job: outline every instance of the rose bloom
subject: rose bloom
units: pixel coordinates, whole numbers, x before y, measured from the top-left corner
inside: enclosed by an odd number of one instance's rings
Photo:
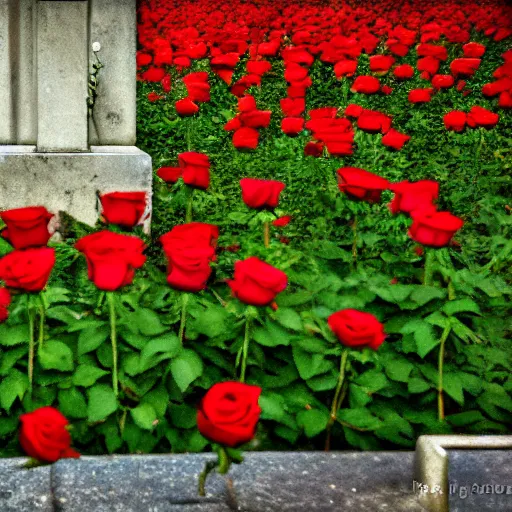
[[[136,236],[124,235],[105,230],[85,236],[76,242],[75,248],[86,256],[89,279],[100,289],[106,291],[114,291],[124,286],[131,284],[135,275],[135,269],[140,268],[146,262],[146,257],[142,254],[145,248],[144,242]]]
[[[360,168],[346,167],[337,170],[338,184],[340,191],[345,193],[353,199],[364,200],[370,202],[376,202],[380,201],[382,191],[389,189],[390,185],[388,180]]]
[[[324,144],[320,142],[315,142],[311,141],[306,144],[306,145],[304,149],[304,155],[307,156],[319,157],[321,156],[323,152]]]
[[[192,187],[206,190],[209,186],[210,178],[209,172],[210,164],[208,156],[204,154],[195,152],[186,152],[178,155],[179,166],[182,170],[182,175],[184,183]]]
[[[159,238],[168,261],[168,272],[167,281],[173,288],[190,292],[197,292],[204,289],[211,274],[210,262],[215,261],[215,250],[219,233],[217,226],[203,223],[189,223],[176,226],[170,231]]]
[[[281,127],[282,131],[287,135],[291,136],[295,136],[299,134],[304,128],[304,118],[287,117],[282,120]]]
[[[449,244],[456,231],[462,228],[464,221],[448,212],[438,212],[433,209],[426,208],[413,211],[411,214],[413,222],[409,230],[409,235],[413,240],[426,246],[439,247],[443,247]]]
[[[179,167],[162,167],[158,169],[156,174],[163,180],[168,183],[176,183],[182,175],[183,170]]]
[[[469,42],[463,46],[464,57],[469,58],[478,58],[482,57],[486,50],[485,45],[479,43],[473,42]]]
[[[276,227],[284,227],[288,225],[292,218],[291,216],[287,215],[288,216],[284,216],[277,219],[272,222],[272,225]]]
[[[407,64],[401,64],[403,65],[396,66],[393,71],[394,76],[398,79],[401,80],[409,79],[413,77],[414,73],[414,68],[411,66]]]
[[[391,117],[377,111],[363,109],[357,119],[357,127],[362,130],[367,132],[374,133],[380,133],[384,134],[388,132],[391,127],[392,121]]]
[[[142,217],[146,209],[147,200],[147,196],[145,192],[111,192],[113,193],[104,194],[100,196],[103,211],[102,214],[107,223],[120,225],[131,228],[143,221]]]
[[[458,132],[462,132],[465,128],[467,117],[466,113],[462,111],[452,111],[448,113],[443,117],[444,124],[447,130],[452,130]]]
[[[392,128],[382,137],[382,142],[384,146],[390,147],[396,150],[400,150],[403,146],[411,137],[396,130]]]
[[[253,110],[249,112],[243,112],[238,115],[240,121],[242,126],[256,129],[261,128],[265,128],[269,126],[271,117],[271,111]]]
[[[175,103],[175,106],[177,114],[184,117],[189,116],[196,114],[199,110],[199,106],[192,101],[190,97],[185,98],[180,100]]]
[[[62,458],[79,458],[80,454],[71,448],[71,436],[66,428],[69,424],[68,420],[56,409],[49,407],[42,407],[30,413],[22,414],[20,417],[21,427],[19,436],[20,444],[27,455],[41,462],[52,463]]]
[[[244,178],[239,182],[242,190],[242,198],[245,204],[251,208],[259,209],[262,208],[273,208],[277,207],[279,200],[279,195],[284,189],[286,185],[279,181],[248,178]]]
[[[408,99],[409,102],[414,104],[421,103],[426,103],[431,101],[431,96],[434,89],[414,89],[409,92]]]
[[[202,400],[197,413],[197,426],[202,435],[213,442],[233,447],[237,447],[253,439],[261,412],[258,402],[259,397],[262,391],[260,387],[237,382],[223,382],[212,385]]]
[[[234,132],[232,141],[235,148],[240,149],[255,149],[258,145],[259,134],[257,130],[247,127],[243,127],[238,129]]]
[[[376,78],[372,76],[359,76],[355,79],[350,91],[356,93],[373,94],[379,91],[380,87],[380,81]]]
[[[426,180],[422,180],[414,183],[407,181],[396,183],[390,185],[390,190],[394,192],[394,196],[389,206],[390,211],[394,214],[401,213],[410,213],[416,209],[426,206],[432,205],[433,201],[438,198],[439,192],[439,185],[436,181]]]
[[[336,312],[328,317],[328,325],[342,344],[348,347],[359,348],[369,348],[375,350],[383,343],[386,337],[383,326],[373,314],[352,309],[346,309]]]
[[[275,299],[277,294],[285,290],[287,286],[287,277],[285,273],[255,257],[251,257],[242,261],[236,261],[234,269],[234,279],[227,282],[230,287],[234,296],[242,302],[246,304],[257,306],[266,306],[272,303]]]
[[[51,236],[48,229],[49,220],[54,216],[44,207],[38,206],[7,210],[0,213],[0,217],[7,226],[0,234],[16,249],[23,249],[29,247],[45,246]]]
[[[354,60],[345,59],[338,62],[334,65],[334,72],[337,79],[341,78],[346,76],[349,77],[353,76],[356,72],[358,61]]]
[[[467,125],[473,128],[478,127],[492,128],[498,123],[499,119],[499,115],[492,112],[482,107],[476,105],[472,107],[467,115]]]
[[[369,63],[370,71],[374,72],[383,73],[387,73],[391,67],[395,62],[395,58],[389,55],[372,55],[369,59]]]
[[[55,252],[54,248],[43,247],[39,248],[31,248],[23,250],[16,250],[9,253],[0,259],[0,279],[4,280],[6,285],[11,288],[16,288],[28,292],[39,292],[46,286],[52,270],[55,264]]]
[[[450,69],[451,73],[455,76],[472,76],[479,67],[482,59],[474,58],[460,58],[458,59],[454,59],[450,64]]]
[[[0,287],[0,323],[4,322],[8,319],[9,313],[8,308],[11,302],[11,296],[7,288]]]
[[[454,80],[453,76],[449,75],[442,75],[436,74],[432,79],[432,85],[435,89],[448,88],[452,87],[454,84]]]

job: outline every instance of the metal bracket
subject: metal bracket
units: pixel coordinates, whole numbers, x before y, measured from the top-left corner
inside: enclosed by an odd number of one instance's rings
[[[413,491],[418,494],[418,499],[422,507],[429,512],[449,512],[448,454],[446,449],[466,449],[471,450],[494,449],[512,449],[512,436],[499,436],[443,435],[426,435],[418,437],[415,453]]]

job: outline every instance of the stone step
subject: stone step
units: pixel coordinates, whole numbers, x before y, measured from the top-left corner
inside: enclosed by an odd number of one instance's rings
[[[361,512],[411,512],[422,511],[413,488],[413,452],[247,452],[244,464],[233,466],[227,478],[213,473],[207,481],[207,495],[201,498],[197,493],[197,479],[206,461],[216,456],[209,454],[149,455],[86,457],[58,461],[55,465],[28,470],[21,468],[26,459],[0,459],[0,511],[7,512],[225,512],[237,510],[248,512],[352,511]],[[512,452],[504,450],[464,451],[450,451],[450,512],[496,512],[512,510]]]

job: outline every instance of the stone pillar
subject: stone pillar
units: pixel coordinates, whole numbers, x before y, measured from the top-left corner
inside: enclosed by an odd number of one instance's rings
[[[43,205],[54,213],[65,211],[80,221],[93,226],[99,215],[97,194],[119,191],[143,191],[147,193],[149,211],[151,206],[152,172],[151,157],[134,146],[136,131],[136,0],[0,0],[0,210],[32,205]],[[97,54],[104,67],[99,71],[97,96],[92,118],[88,115],[87,101],[89,74],[96,59],[93,48],[101,47]],[[143,227],[149,232],[150,216]]]
[[[69,1],[41,0],[38,2],[37,41],[38,125],[37,148],[40,152],[63,151],[86,151],[88,147],[87,94],[88,66],[88,4],[86,0]]]

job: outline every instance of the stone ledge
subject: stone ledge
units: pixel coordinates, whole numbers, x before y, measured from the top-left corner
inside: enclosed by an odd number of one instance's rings
[[[247,512],[300,511],[337,512],[341,510],[364,512],[418,512],[424,510],[417,502],[412,486],[413,452],[249,452],[243,465],[234,465],[228,476],[232,482],[214,473],[207,481],[207,494],[205,498],[197,496],[197,478],[206,460],[212,459],[213,454],[83,457],[79,460],[62,460],[52,466],[26,470],[20,468],[26,459],[0,459],[0,511],[5,512],[21,512],[36,510],[47,512],[224,512],[236,510]],[[512,451],[450,451],[450,482],[457,484],[457,491],[450,496],[450,511],[455,512],[496,512],[512,510],[512,485],[509,493],[472,493],[473,484],[507,485],[512,483]],[[463,499],[458,492],[461,486],[468,486],[468,495]]]

